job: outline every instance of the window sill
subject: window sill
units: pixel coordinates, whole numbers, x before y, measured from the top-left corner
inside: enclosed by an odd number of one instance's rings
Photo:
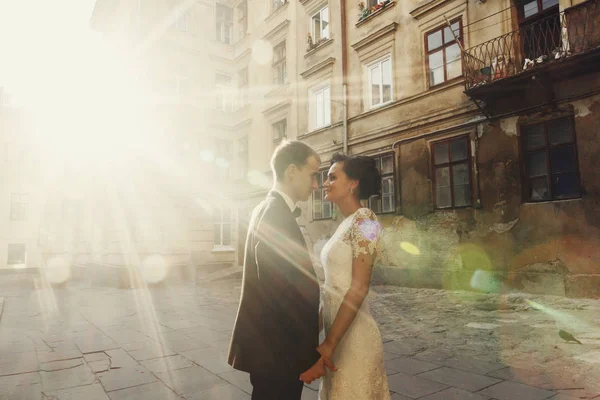
[[[389,105],[394,103],[393,99],[384,103],[379,104],[371,106],[368,111],[374,111],[383,107],[385,107]]]
[[[342,126],[343,122],[337,122],[337,123],[318,128],[316,128],[313,130],[300,135],[297,138],[298,140],[325,132],[330,129],[340,126]]]
[[[464,83],[464,75],[460,76],[452,79],[439,84],[433,85],[429,85],[428,90],[433,90],[442,89],[448,86],[452,86],[458,83]]]
[[[549,204],[562,202],[579,201],[583,200],[582,199],[582,197],[577,197],[573,198],[563,199],[547,200],[537,201],[527,200],[523,202],[523,205],[528,205]]]
[[[211,252],[214,253],[230,253],[235,252],[235,249],[233,247],[229,246],[214,246]]]
[[[380,15],[387,10],[395,6],[396,2],[397,1],[391,0],[386,4],[386,5],[379,9],[373,12],[370,12],[367,16],[363,17],[357,22],[355,26],[357,27],[361,26],[365,24],[377,16]]]
[[[313,218],[312,220],[313,222],[326,221],[331,220],[334,218],[332,217],[328,217],[324,218]]]
[[[326,40],[309,49],[304,56],[304,58],[308,58],[319,50],[333,43],[333,39],[330,38]]]

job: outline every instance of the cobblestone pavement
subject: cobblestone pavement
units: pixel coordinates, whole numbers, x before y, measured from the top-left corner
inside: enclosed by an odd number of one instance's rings
[[[233,370],[224,361],[239,295],[240,280],[225,280],[205,286],[182,284],[161,288],[126,290],[78,286],[32,289],[31,285],[1,285],[4,304],[0,324],[0,399],[120,400],[125,399],[166,400],[176,399],[235,400],[249,399],[251,388],[247,374]],[[373,311],[381,328],[385,343],[387,372],[394,400],[417,399],[433,400],[492,399],[504,400],[600,398],[600,302],[588,300],[578,301],[546,296],[502,296],[380,286],[373,288]],[[556,333],[561,328],[572,332],[583,344],[566,344]],[[303,399],[317,399],[316,384],[304,389]]]

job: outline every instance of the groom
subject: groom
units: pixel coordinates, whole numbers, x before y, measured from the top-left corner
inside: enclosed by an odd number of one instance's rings
[[[316,349],[319,344],[319,287],[308,250],[303,236],[296,220],[300,213],[295,204],[299,201],[306,201],[318,186],[316,178],[320,164],[320,159],[316,152],[304,143],[296,141],[282,143],[275,151],[271,160],[271,167],[276,181],[274,187],[263,201],[254,209],[249,226],[245,250],[242,293],[229,351],[229,363],[233,368],[250,373],[250,379],[253,386],[252,400],[300,400],[304,381],[310,382],[325,375],[325,364],[334,370],[333,365],[322,358]]]

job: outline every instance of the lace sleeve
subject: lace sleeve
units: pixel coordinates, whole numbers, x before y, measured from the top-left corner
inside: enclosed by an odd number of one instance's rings
[[[362,254],[372,256],[374,256],[376,252],[376,247],[380,232],[380,226],[376,216],[372,210],[366,208],[362,208],[357,211],[350,231],[350,235],[353,257],[356,258]]]

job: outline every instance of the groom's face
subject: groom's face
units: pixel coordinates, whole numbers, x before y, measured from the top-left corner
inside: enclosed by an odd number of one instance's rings
[[[317,174],[319,170],[320,164],[319,160],[314,156],[310,156],[303,166],[297,166],[290,182],[296,197],[296,201],[306,201],[310,198],[312,191],[318,189]]]

